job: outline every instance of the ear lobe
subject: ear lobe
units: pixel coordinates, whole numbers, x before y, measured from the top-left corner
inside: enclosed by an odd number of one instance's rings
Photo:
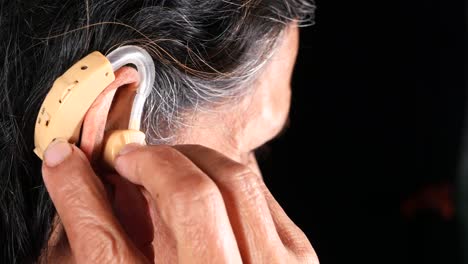
[[[107,127],[108,117],[113,119],[112,122],[112,127],[123,120],[119,120],[119,116],[128,116],[131,110],[132,105],[125,102],[121,102],[120,98],[128,100],[130,94],[134,94],[135,91],[139,82],[139,77],[138,73],[134,68],[125,66],[119,69],[115,73],[115,79],[98,97],[91,106],[84,118],[83,122],[80,147],[92,163],[99,158],[102,151],[104,134]],[[114,99],[119,99],[118,105]]]

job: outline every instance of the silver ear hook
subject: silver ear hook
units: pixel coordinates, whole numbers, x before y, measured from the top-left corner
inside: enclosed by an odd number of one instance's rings
[[[137,46],[127,45],[118,48],[109,53],[106,57],[110,62],[114,72],[124,66],[130,64],[136,66],[140,79],[136,95],[134,99],[130,116],[130,120],[128,128],[134,130],[140,130],[142,114],[145,102],[151,91],[155,80],[155,66],[152,58],[146,50]]]

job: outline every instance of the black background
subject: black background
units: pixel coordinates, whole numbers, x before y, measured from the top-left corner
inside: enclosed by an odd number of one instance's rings
[[[457,240],[456,217],[448,220],[429,210],[422,210],[413,218],[405,218],[401,212],[402,203],[427,185],[454,184],[457,174],[464,115],[465,92],[464,79],[465,14],[463,1],[421,0],[369,1],[332,0],[317,2],[316,25],[302,30],[300,51],[293,82],[293,102],[290,128],[284,136],[272,142],[267,155],[260,153],[265,180],[274,195],[289,215],[308,235],[322,263],[460,263],[460,246]]]

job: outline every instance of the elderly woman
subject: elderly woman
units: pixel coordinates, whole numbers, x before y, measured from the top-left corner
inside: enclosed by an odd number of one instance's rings
[[[9,0],[0,2],[0,57],[3,61],[0,70],[1,99],[0,144],[3,156],[0,161],[0,234],[2,263],[66,263],[70,262],[87,263],[316,263],[317,258],[306,236],[288,217],[264,184],[253,154],[255,149],[274,137],[282,128],[287,118],[290,102],[290,80],[298,48],[298,26],[310,23],[315,5],[306,0],[123,0],[89,1],[38,0],[30,2]],[[132,107],[125,90],[138,82],[136,70],[129,66],[116,71],[113,85],[117,88],[112,100],[96,100],[85,118],[81,132],[81,145],[76,146],[57,139],[46,149],[43,164],[32,152],[35,119],[41,104],[55,79],[81,58],[96,50],[105,54],[122,45],[135,45],[148,50],[156,65],[156,80],[150,96],[146,103],[142,123],[148,145],[144,146],[129,144],[118,154],[113,171],[101,169],[99,153],[92,153],[83,146],[102,141],[104,130],[119,128]]]

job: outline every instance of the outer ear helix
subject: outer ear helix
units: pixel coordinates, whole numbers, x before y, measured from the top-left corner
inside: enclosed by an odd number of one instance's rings
[[[77,143],[85,115],[95,100],[115,78],[114,72],[126,65],[133,64],[137,69],[140,80],[133,103],[127,130],[110,131],[104,142],[104,159],[108,165],[113,165],[113,161],[120,150],[125,145],[131,143],[145,144],[145,134],[139,131],[144,104],[153,87],[155,76],[155,70],[154,63],[150,55],[142,48],[135,46],[122,46],[108,54],[107,58],[97,51],[90,54],[75,64],[54,82],[53,86],[47,95],[40,109],[35,126],[35,147],[34,151],[39,158],[43,159],[44,151],[51,142],[57,138],[62,138],[72,143]]]

